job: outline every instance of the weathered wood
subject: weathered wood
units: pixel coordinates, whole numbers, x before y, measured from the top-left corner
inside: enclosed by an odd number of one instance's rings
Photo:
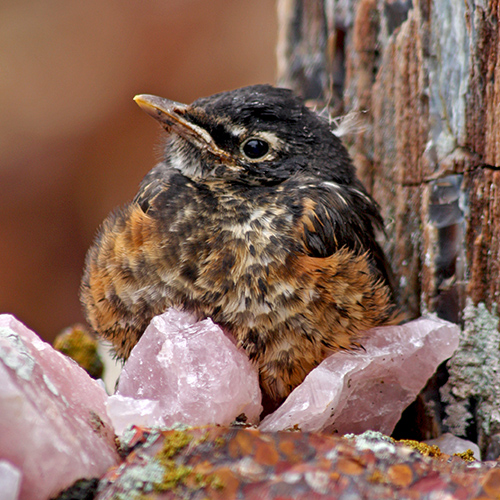
[[[381,206],[387,225],[386,249],[399,280],[399,295],[403,307],[412,317],[430,312],[464,326],[464,338],[460,352],[449,364],[451,377],[441,392],[449,405],[445,423],[451,431],[477,439],[484,449],[500,438],[500,401],[488,396],[498,392],[493,388],[500,384],[500,346],[489,347],[488,363],[495,363],[499,370],[481,374],[485,345],[476,333],[482,320],[487,322],[490,339],[498,333],[498,308],[500,303],[500,54],[499,1],[409,0],[281,0],[278,6],[281,33],[278,50],[279,83],[293,89],[334,113],[354,112],[359,124],[357,132],[344,137],[361,177]],[[481,360],[468,378],[481,380],[481,388],[474,390],[457,375],[465,352]]]

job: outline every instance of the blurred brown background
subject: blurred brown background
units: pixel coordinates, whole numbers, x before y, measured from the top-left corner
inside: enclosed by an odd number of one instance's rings
[[[98,226],[110,210],[132,198],[142,177],[155,164],[161,132],[156,123],[139,110],[131,98],[138,93],[152,93],[183,102],[190,102],[198,97],[254,83],[275,82],[276,13],[274,0],[213,0],[209,2],[198,0],[103,1],[89,0],[84,2],[4,0],[0,7],[0,312],[11,312],[48,341],[63,328],[83,318],[78,298],[78,292],[84,257]]]

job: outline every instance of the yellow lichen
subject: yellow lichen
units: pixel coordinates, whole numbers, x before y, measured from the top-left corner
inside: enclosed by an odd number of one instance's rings
[[[180,483],[184,483],[186,479],[192,472],[192,467],[182,465],[178,465],[172,460],[168,460],[162,463],[165,468],[165,472],[163,478],[161,482],[154,485],[154,489],[157,491],[164,491],[171,490],[177,487]]]
[[[224,487],[223,482],[214,474],[207,474],[200,472],[194,472],[193,467],[182,464],[177,464],[173,458],[179,451],[187,446],[193,440],[193,436],[183,431],[176,430],[168,434],[161,449],[154,457],[163,465],[165,471],[161,482],[154,484],[155,491],[165,491],[174,489],[181,485],[193,490],[197,490],[209,487],[216,489],[220,489]],[[193,443],[197,444],[208,439],[208,433]]]
[[[165,438],[164,443],[161,450],[156,454],[156,458],[163,463],[163,461],[169,459],[175,455],[192,441],[193,437],[189,434],[183,431],[176,430],[169,433]]]
[[[413,440],[403,440],[396,441],[403,444],[408,446],[417,451],[423,455],[433,458],[438,458],[443,455],[442,451],[440,449],[437,445],[430,445]],[[467,451],[460,453],[456,453],[452,455],[459,457],[465,461],[472,462],[476,460],[474,454],[472,450],[468,449]]]
[[[221,489],[225,486],[223,482],[215,473],[209,474],[197,473],[193,476],[197,485],[200,489],[208,487],[215,489]]]
[[[454,456],[458,456],[459,457],[465,461],[469,462],[473,462],[477,460],[476,459],[474,456],[474,452],[470,449],[468,449],[464,452],[460,453],[455,453]]]
[[[396,442],[403,444],[409,447],[418,452],[424,456],[436,458],[442,455],[442,453],[438,446],[434,445],[430,445],[414,440],[407,439],[397,440]]]

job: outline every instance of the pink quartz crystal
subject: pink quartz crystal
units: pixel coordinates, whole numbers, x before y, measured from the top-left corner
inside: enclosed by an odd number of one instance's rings
[[[171,309],[153,319],[128,359],[120,376],[117,394],[140,400],[159,401],[164,424],[184,423],[192,426],[213,423],[228,425],[241,414],[245,414],[249,422],[257,422],[261,409],[261,397],[257,371],[242,351],[209,319],[197,322],[188,314]]]
[[[0,460],[0,484],[1,500],[18,500],[21,483],[22,475],[20,470],[9,462],[5,460]]]
[[[343,433],[361,433],[367,430],[377,430],[390,435],[405,408],[413,401],[441,362],[450,357],[458,346],[459,327],[446,321],[431,319],[419,319],[401,326],[380,327],[367,332],[362,344],[365,350],[335,353],[326,359],[308,375],[302,384],[293,391],[281,407],[262,421],[260,429],[264,431],[277,431],[297,426],[304,431],[323,431]]]
[[[106,406],[108,414],[110,417],[116,434],[120,436],[129,426],[134,425],[150,428],[153,427],[164,427],[165,423],[162,416],[162,412],[159,401],[154,401],[147,399],[136,399],[115,394],[109,397]]]
[[[103,388],[73,361],[56,351],[11,315],[3,314],[0,318],[0,459],[4,459],[21,471],[22,477],[20,500],[45,500],[54,496],[80,478],[90,478],[103,475],[109,467],[117,463],[119,459],[114,442],[114,434],[105,409],[106,394]]]

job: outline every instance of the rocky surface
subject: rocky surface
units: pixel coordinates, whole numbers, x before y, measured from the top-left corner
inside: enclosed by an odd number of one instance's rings
[[[192,429],[151,432],[135,428],[124,437],[123,446],[129,452],[125,462],[109,471],[101,481],[96,500],[112,500],[126,494],[127,498],[176,499],[283,499],[332,499],[346,500],[356,498],[382,499],[395,498],[429,499],[448,498],[470,499],[474,498],[491,499],[500,496],[500,469],[496,462],[467,462],[460,458],[443,455],[436,457],[426,457],[413,449],[374,432],[346,439],[302,432],[282,432],[266,433],[249,429],[230,429],[218,427],[204,427]]]

